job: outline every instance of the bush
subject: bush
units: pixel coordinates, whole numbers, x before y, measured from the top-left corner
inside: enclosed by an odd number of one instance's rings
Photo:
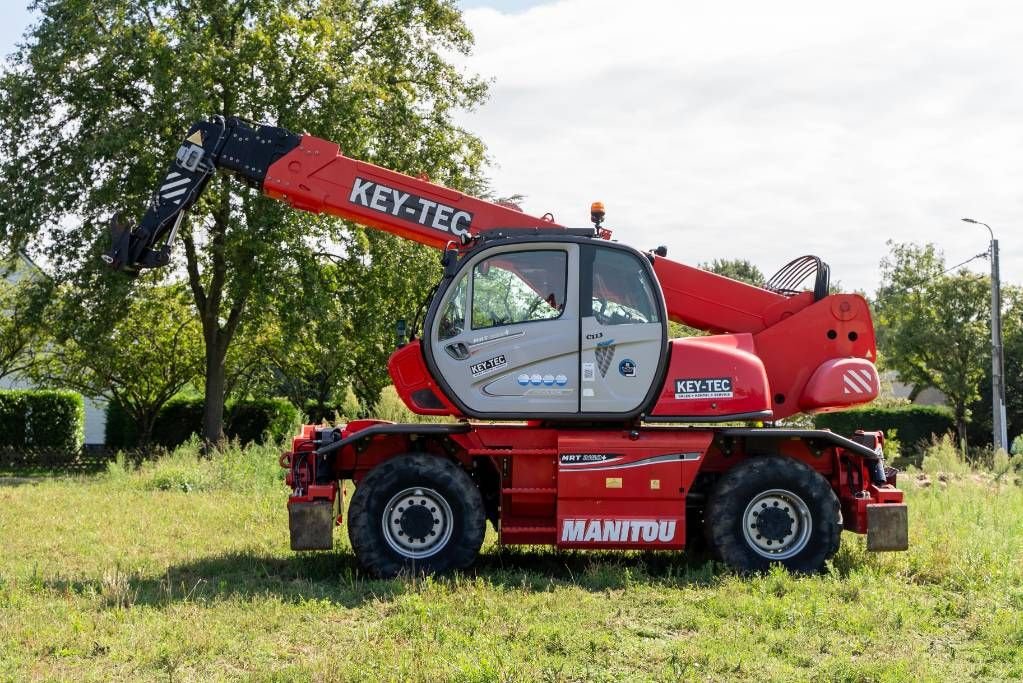
[[[934,437],[925,449],[921,467],[924,472],[931,475],[941,475],[962,476],[969,473],[970,468],[956,447],[953,439],[948,433],[938,437]]]
[[[954,420],[951,410],[945,407],[939,406],[905,405],[907,406],[879,407],[868,406],[841,412],[820,414],[815,417],[815,427],[822,429],[828,429],[843,435],[849,435],[860,429],[871,431],[880,430],[886,433],[895,432],[904,451],[922,449],[936,437],[954,431]]]
[[[188,440],[191,436],[202,432],[204,403],[202,399],[190,398],[173,399],[163,406],[158,414],[153,426],[152,442],[169,449],[178,446]]]
[[[885,438],[882,446],[884,459],[890,463],[901,457],[902,453],[902,446],[901,441],[898,437],[898,430],[892,429],[885,432]]]
[[[226,431],[229,438],[236,439],[242,443],[280,442],[294,434],[297,428],[299,417],[298,410],[286,399],[254,399],[256,400],[233,402],[227,407]]]
[[[80,394],[66,391],[36,390],[0,390],[0,447],[53,451],[70,454],[80,451],[84,441],[84,402]]]
[[[1005,450],[999,448],[993,453],[992,470],[994,476],[995,482],[1000,482],[1004,479],[1015,469],[1013,460]]]
[[[1015,437],[1011,443],[1010,450],[1010,454],[1014,456],[1019,456],[1023,455],[1023,433]]]
[[[225,434],[229,439],[247,443],[283,440],[293,433],[299,420],[299,413],[286,399],[274,399],[230,401],[225,410]],[[153,427],[152,444],[172,449],[186,442],[195,434],[201,434],[204,402],[201,398],[182,398],[171,399],[159,412]],[[107,409],[106,443],[113,448],[130,448],[136,446],[138,439],[137,427],[124,409],[115,402],[111,402]]]
[[[319,424],[326,422],[330,424],[343,423],[365,417],[367,412],[349,385],[346,391],[345,397],[341,403],[326,405],[321,405],[315,401],[308,401],[305,405],[304,410],[310,424]]]

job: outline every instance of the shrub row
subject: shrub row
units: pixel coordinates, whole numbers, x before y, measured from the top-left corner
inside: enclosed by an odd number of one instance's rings
[[[0,448],[49,450],[64,453],[75,453],[81,449],[84,439],[84,401],[80,394],[67,391],[35,390],[2,390],[0,394]]]
[[[933,435],[941,436],[954,430],[954,418],[951,410],[942,406],[914,405],[892,407],[863,407],[840,412],[819,414],[815,418],[815,427],[823,429],[829,429],[837,433],[848,436],[858,429],[885,431],[897,430],[898,439],[908,448],[915,449],[922,443],[930,441]]]
[[[350,416],[346,415],[345,406],[339,404],[322,406],[314,401],[308,401],[305,406],[304,413],[309,424],[320,424],[325,421],[330,424],[333,424],[339,420],[343,422],[348,420],[357,419],[360,415]]]
[[[246,443],[282,440],[291,435],[299,417],[298,411],[286,399],[257,399],[230,402],[225,408],[225,434],[230,439]],[[169,448],[173,448],[185,442],[194,434],[201,434],[204,404],[202,398],[176,398],[167,403],[161,410],[154,423],[152,444]],[[107,406],[106,443],[113,448],[130,448],[136,445],[138,440],[138,429],[131,417],[118,403],[112,402]]]

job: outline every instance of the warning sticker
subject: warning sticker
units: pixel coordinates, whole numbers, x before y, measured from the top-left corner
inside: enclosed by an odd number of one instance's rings
[[[732,379],[727,378],[697,378],[675,379],[675,399],[680,400],[726,398],[733,398]]]
[[[587,382],[591,382],[595,381],[595,376],[596,372],[595,363],[591,362],[584,362],[582,365],[582,381]]]

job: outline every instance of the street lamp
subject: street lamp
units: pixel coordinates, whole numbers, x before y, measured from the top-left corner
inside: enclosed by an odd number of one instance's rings
[[[1000,288],[998,243],[990,226],[985,223],[969,218],[962,218],[964,222],[981,225],[988,229],[990,237],[990,252],[992,285],[991,294],[992,369],[993,446],[996,450],[1000,448],[1008,452],[1004,378],[1004,365],[1002,345]]]

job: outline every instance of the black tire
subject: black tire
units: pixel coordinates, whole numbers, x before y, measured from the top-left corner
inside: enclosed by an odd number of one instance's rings
[[[718,481],[705,514],[707,539],[718,558],[738,571],[745,573],[764,571],[776,562],[797,573],[817,573],[839,549],[841,531],[839,502],[829,483],[808,465],[786,457],[769,456],[750,458],[729,471]]]
[[[482,497],[477,487],[466,472],[453,462],[432,455],[402,455],[386,461],[371,470],[355,489],[349,510],[349,537],[357,559],[369,572],[382,577],[392,577],[401,574],[431,574],[469,567],[476,559],[484,537],[486,516]]]

